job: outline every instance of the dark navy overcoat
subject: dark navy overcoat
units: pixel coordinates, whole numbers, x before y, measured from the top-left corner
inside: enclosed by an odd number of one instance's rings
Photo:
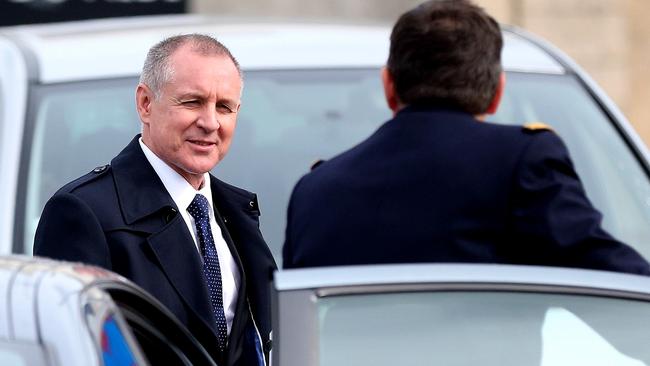
[[[187,227],[174,202],[141,150],[137,135],[125,149],[106,166],[101,167],[63,187],[46,203],[35,237],[34,254],[58,259],[85,262],[114,271],[132,280],[160,300],[196,337],[221,365],[250,365],[256,362],[246,360],[256,354],[245,350],[250,340],[251,324],[258,329],[266,352],[270,347],[270,281],[276,264],[259,230],[257,198],[254,194],[227,184],[211,176],[211,187],[217,220],[241,273],[241,281],[227,355],[219,352],[215,322],[202,270],[202,261]]]
[[[648,274],[650,270],[647,262],[632,248],[616,240],[601,228],[601,215],[591,204],[575,171],[567,150],[560,138],[550,129],[532,129],[481,122],[462,112],[435,108],[407,107],[357,146],[319,165],[297,183],[291,196],[283,255],[284,268],[338,265],[422,262],[508,263],[576,267]]]

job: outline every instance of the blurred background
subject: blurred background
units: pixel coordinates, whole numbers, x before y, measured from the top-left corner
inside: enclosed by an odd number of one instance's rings
[[[617,103],[633,124],[646,143],[650,146],[650,73],[645,71],[650,64],[650,23],[646,20],[650,11],[650,1],[646,0],[475,0],[500,22],[521,27],[545,38],[563,50],[583,66]],[[364,19],[393,23],[399,14],[421,2],[420,0],[401,0],[397,1],[377,0],[328,0],[324,1],[310,0],[194,0],[189,3],[189,11],[201,13],[217,13],[243,15],[343,19],[351,21]]]
[[[583,66],[617,103],[631,121],[646,143],[650,145],[650,74],[645,71],[645,66],[650,64],[650,22],[646,22],[646,14],[650,14],[650,1],[644,0],[475,0],[502,23],[519,26],[545,38],[567,53]],[[182,13],[215,14],[239,17],[266,17],[314,20],[322,19],[349,22],[378,22],[392,24],[399,14],[421,2],[420,0],[227,0],[0,0],[0,25],[22,24],[102,17],[150,14]]]

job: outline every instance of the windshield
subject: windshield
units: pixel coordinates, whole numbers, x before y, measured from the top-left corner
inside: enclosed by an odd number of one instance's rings
[[[280,263],[288,200],[293,186],[317,159],[327,159],[364,139],[391,117],[385,103],[378,69],[352,69],[344,70],[246,71],[244,94],[235,137],[229,155],[212,171],[218,178],[259,194],[261,229],[276,259]],[[606,116],[577,80],[568,75],[510,73],[502,107],[492,120],[512,124],[541,121],[551,125],[567,144],[589,196],[604,216],[604,226],[616,237],[634,246],[650,259],[650,185],[647,177],[636,158]],[[40,86],[33,92],[22,165],[16,228],[25,253],[31,253],[33,238],[39,216],[46,201],[62,185],[100,165],[107,164],[141,128],[134,104],[134,91],[137,79],[123,79]]]
[[[562,138],[568,147],[576,169],[594,206],[604,214],[603,227],[619,239],[633,246],[643,254],[645,258],[650,258],[650,188],[648,177],[639,162],[614,126],[588,93],[574,77],[563,75],[554,75],[511,73],[507,77],[507,87],[503,102],[498,111],[490,120],[511,124],[521,124],[533,122],[542,122],[551,126]]]

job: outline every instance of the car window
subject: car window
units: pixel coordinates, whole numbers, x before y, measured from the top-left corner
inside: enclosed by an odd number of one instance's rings
[[[588,296],[534,293],[496,292],[416,292],[326,297],[318,300],[320,366],[339,365],[467,365],[504,366],[537,365],[548,366],[571,365],[611,365],[634,366],[650,364],[650,350],[646,345],[650,330],[650,306],[647,302]]]
[[[42,209],[49,198],[60,188],[69,181],[89,172],[97,166],[107,164],[130,140],[140,129],[140,122],[135,109],[134,92],[137,81],[133,79],[118,79],[53,85],[33,88],[28,115],[29,124],[26,129],[23,147],[19,189],[16,225],[19,241],[24,243],[24,249],[20,251],[31,255],[34,235]]]
[[[261,229],[276,259],[282,258],[280,254],[286,222],[286,210],[291,191],[298,179],[309,171],[312,164],[319,159],[327,159],[351,147],[368,136],[382,123],[391,117],[385,103],[378,70],[361,70],[343,70],[250,72],[246,74],[243,99],[235,137],[228,156],[214,170],[215,175],[255,192],[259,196],[261,215]]]
[[[348,69],[344,70],[305,70],[247,71],[237,129],[229,154],[213,171],[217,177],[258,194],[261,212],[261,229],[276,259],[280,264],[288,200],[293,186],[317,159],[327,159],[359,142],[376,130],[391,114],[385,104],[378,69]],[[34,234],[44,203],[56,190],[69,181],[109,162],[141,128],[134,104],[135,78],[37,86],[33,88],[22,157],[16,217],[17,252],[31,253]],[[593,203],[604,215],[604,227],[619,239],[632,245],[646,257],[650,257],[650,186],[647,175],[608,117],[573,75],[509,73],[503,105],[491,120],[510,125],[538,121],[547,123],[563,138],[571,153],[577,170]]]

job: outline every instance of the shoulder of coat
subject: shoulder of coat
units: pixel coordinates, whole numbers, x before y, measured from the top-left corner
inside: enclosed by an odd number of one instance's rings
[[[321,159],[317,159],[311,164],[310,169],[310,170],[314,170],[315,169],[322,164],[325,160]]]
[[[76,189],[96,180],[110,172],[111,168],[110,164],[98,166],[86,174],[70,182],[61,188],[61,190],[67,192],[71,192]]]
[[[544,123],[540,122],[530,122],[532,123],[527,123],[522,126],[523,131],[527,133],[535,133],[543,131],[549,131],[554,132],[553,128],[550,126]]]

